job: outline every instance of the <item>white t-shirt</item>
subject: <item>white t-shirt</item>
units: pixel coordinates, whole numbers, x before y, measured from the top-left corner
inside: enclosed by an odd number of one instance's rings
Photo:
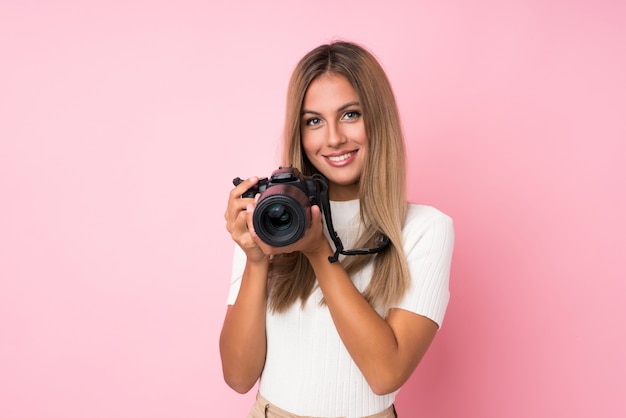
[[[268,311],[266,323],[267,341],[267,353],[265,366],[261,377],[259,391],[264,397],[277,406],[294,414],[319,417],[361,417],[378,413],[393,404],[397,392],[381,396],[374,394],[339,337],[327,306],[319,303],[323,296],[320,289],[316,287],[304,306],[297,302],[285,312],[274,314]],[[431,206],[410,204],[403,229],[404,249],[411,278],[411,285],[404,297],[394,306],[428,317],[441,326],[449,299],[449,279],[454,240],[454,232],[451,218]],[[333,224],[346,249],[352,248],[357,237],[359,225],[359,200],[331,202]],[[227,303],[235,304],[245,264],[245,253],[237,246],[234,256],[231,285]],[[352,277],[356,287],[363,293],[372,275],[373,263],[363,269]]]

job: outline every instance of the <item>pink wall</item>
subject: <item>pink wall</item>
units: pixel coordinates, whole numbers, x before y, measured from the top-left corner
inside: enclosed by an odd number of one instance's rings
[[[626,9],[621,1],[480,1],[246,2],[137,2],[110,1],[98,6],[76,1],[38,2],[2,1],[0,12],[0,416],[85,418],[243,417],[255,394],[237,395],[222,382],[217,344],[227,290],[232,247],[222,216],[232,177],[268,174],[276,166],[286,82],[295,61],[311,47],[336,37],[358,41],[374,50],[387,69],[398,96],[410,149],[412,199],[439,207],[455,218],[457,234],[449,315],[431,350],[397,400],[402,417],[626,417],[625,305],[626,201]]]

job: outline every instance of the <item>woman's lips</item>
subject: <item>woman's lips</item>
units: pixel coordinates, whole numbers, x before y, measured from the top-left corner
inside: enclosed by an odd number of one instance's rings
[[[326,155],[325,157],[330,164],[330,165],[339,167],[340,166],[344,166],[350,164],[354,159],[357,153],[356,149],[355,151],[351,151],[342,153],[338,153],[331,155]]]

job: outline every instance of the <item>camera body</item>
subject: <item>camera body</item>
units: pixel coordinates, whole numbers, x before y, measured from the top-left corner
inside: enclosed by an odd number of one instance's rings
[[[260,195],[253,216],[253,223],[255,231],[261,240],[274,247],[282,247],[290,245],[298,241],[303,235],[311,223],[311,205],[319,205],[321,189],[316,179],[302,174],[298,169],[290,167],[280,167],[267,178],[260,178],[257,184],[242,194],[242,198],[254,198],[258,192]],[[232,181],[236,186],[243,180],[236,178]]]

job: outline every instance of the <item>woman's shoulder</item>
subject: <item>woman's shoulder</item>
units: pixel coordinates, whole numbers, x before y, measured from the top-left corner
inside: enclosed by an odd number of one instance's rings
[[[402,234],[404,242],[404,249],[406,253],[413,252],[417,248],[429,248],[428,253],[434,254],[443,251],[449,252],[453,249],[455,237],[454,225],[450,216],[435,207],[410,203],[407,212],[402,230]],[[437,247],[437,251],[430,250]]]
[[[432,206],[413,203],[409,203],[402,232],[405,236],[409,235],[414,237],[422,235],[430,231],[439,234],[452,236],[454,233],[453,221],[451,217],[439,209]]]
[[[428,223],[439,220],[443,222],[452,222],[452,218],[450,216],[439,209],[432,206],[408,202],[407,212],[405,220],[405,225],[411,223]]]

